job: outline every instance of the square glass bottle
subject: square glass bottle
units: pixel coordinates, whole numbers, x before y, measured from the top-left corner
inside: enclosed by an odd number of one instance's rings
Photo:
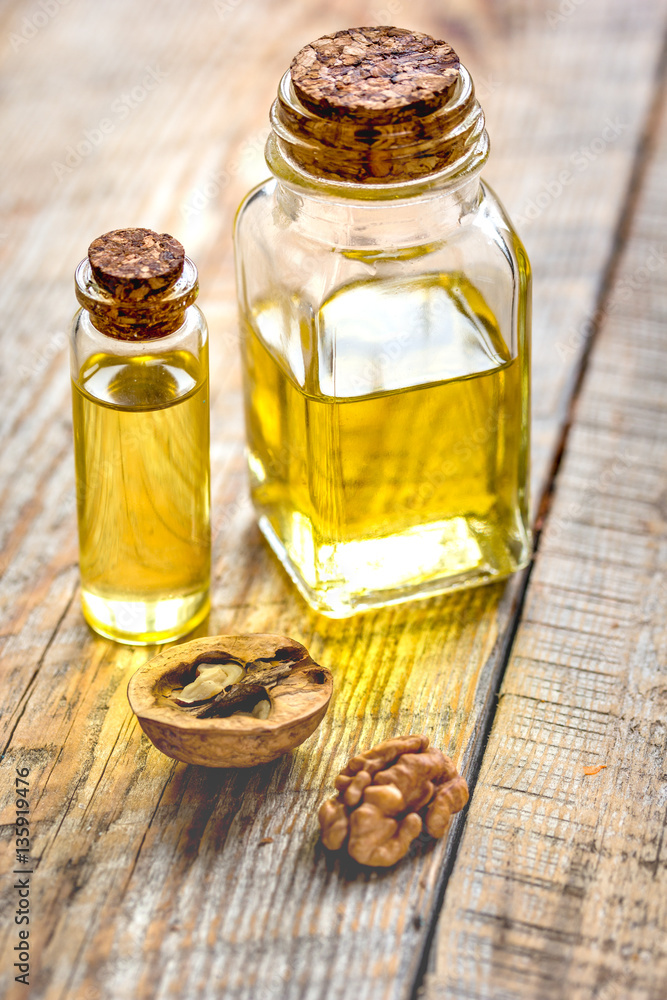
[[[529,440],[530,270],[525,251],[500,203],[479,176],[488,155],[488,139],[470,76],[448,44],[403,29],[363,27],[323,37],[300,51],[283,78],[272,111],[267,158],[273,177],[250,193],[238,211],[235,236],[244,364],[246,422],[251,493],[263,533],[309,604],[330,617],[500,579],[526,564],[530,555],[527,498]]]

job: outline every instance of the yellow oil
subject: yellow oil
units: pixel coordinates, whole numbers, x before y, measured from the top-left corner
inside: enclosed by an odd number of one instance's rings
[[[507,347],[497,323],[479,292],[460,275],[434,275],[414,281],[346,286],[322,306],[314,326],[323,343],[331,335],[331,352],[310,350],[312,323],[300,321],[301,352],[275,348],[289,322],[289,306],[266,303],[249,322],[245,338],[246,414],[252,494],[263,532],[308,602],[330,617],[344,617],[364,609],[502,578],[526,563],[530,552],[526,506],[528,427],[527,357]],[[358,346],[371,341],[367,356]],[[412,376],[419,384],[399,384]],[[429,378],[430,372],[452,377]]]
[[[122,358],[101,354],[88,358],[73,387],[73,410],[83,612],[93,629],[117,641],[141,644],[166,641],[188,632],[207,614],[210,567],[209,486],[209,410],[207,364],[184,351]]]

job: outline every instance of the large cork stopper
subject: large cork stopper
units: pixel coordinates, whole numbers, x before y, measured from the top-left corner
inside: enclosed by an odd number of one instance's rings
[[[291,63],[291,79],[296,93],[305,107],[332,117],[347,116],[378,121],[389,121],[405,117],[406,111],[422,114],[441,106],[448,98],[459,76],[459,58],[450,45],[427,35],[393,27],[364,27],[345,30],[324,36],[301,49]]]
[[[273,132],[267,145],[267,159],[273,172],[285,178],[291,171],[312,178],[358,184],[393,184],[422,179],[469,162],[483,163],[489,150],[482,112],[475,98],[471,78],[448,43],[423,34],[392,26],[352,28],[322,37],[299,50],[281,83],[271,117]]]
[[[89,247],[88,256],[77,271],[76,295],[80,303],[91,315],[93,324],[99,331],[117,339],[138,341],[149,340],[168,335],[183,323],[187,307],[194,302],[198,291],[196,267],[187,259],[181,243],[169,234],[159,234],[146,228],[128,228],[108,232],[94,240]]]

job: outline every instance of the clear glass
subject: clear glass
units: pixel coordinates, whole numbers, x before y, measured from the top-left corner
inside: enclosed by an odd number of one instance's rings
[[[210,543],[208,337],[204,317],[195,305],[186,308],[181,326],[167,335],[143,341],[121,340],[98,331],[85,307],[75,315],[71,333],[71,366],[82,602],[85,619],[99,633],[122,643],[143,644],[164,642],[190,632],[209,611]]]
[[[309,181],[288,168],[250,193],[238,212],[235,237],[244,365],[246,422],[251,493],[263,533],[306,600],[321,613],[338,619],[371,608],[501,579],[527,563],[531,548],[528,518],[530,271],[525,251],[496,196],[479,178],[478,164],[454,175],[383,186]]]

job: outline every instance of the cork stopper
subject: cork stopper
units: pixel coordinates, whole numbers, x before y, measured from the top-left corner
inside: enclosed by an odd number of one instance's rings
[[[321,37],[298,51],[282,80],[271,113],[272,132],[267,144],[267,162],[277,176],[370,185],[389,185],[424,179],[444,171],[454,174],[481,166],[489,153],[483,113],[475,97],[471,77],[448,42],[401,28],[383,26],[352,28]]]
[[[148,295],[173,287],[183,270],[185,255],[183,246],[169,234],[158,234],[151,230],[143,228],[129,228],[108,232],[94,240],[89,247],[88,256],[93,274],[99,285],[117,298],[142,300]]]
[[[78,266],[75,279],[77,299],[90,314],[93,325],[101,332],[116,339],[138,341],[155,339],[172,333],[184,322],[186,309],[195,301],[198,291],[197,269],[185,255],[184,248],[174,237],[143,228],[129,228],[111,231],[95,239],[90,245],[87,258]]]
[[[459,58],[450,45],[427,35],[398,28],[385,26],[354,28],[324,36],[301,49],[291,63],[291,77],[295,92],[305,107],[333,118],[346,116],[385,122],[405,117],[405,111],[422,115],[443,105],[451,94],[459,74]]]

